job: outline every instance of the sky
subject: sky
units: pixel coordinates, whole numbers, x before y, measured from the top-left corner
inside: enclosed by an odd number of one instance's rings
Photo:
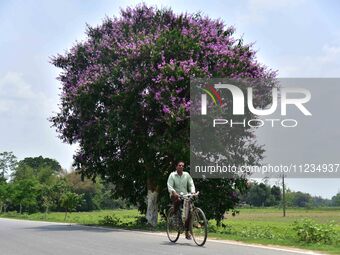
[[[102,1],[60,0],[56,1],[28,0],[8,0],[0,2],[0,118],[0,151],[12,151],[20,160],[26,157],[42,156],[56,159],[66,169],[70,169],[72,162],[72,156],[76,146],[62,143],[48,120],[58,109],[60,84],[56,79],[60,71],[49,63],[51,57],[67,50],[78,41],[84,40],[86,25],[97,26],[106,17],[118,16],[120,8],[135,5],[141,1]],[[258,59],[262,63],[277,71],[279,77],[340,77],[340,18],[338,14],[340,2],[336,1],[298,0],[254,0],[232,1],[203,0],[187,1],[176,0],[162,1],[143,1],[149,5],[156,5],[160,7],[171,7],[176,13],[187,12],[191,13],[200,11],[212,18],[220,18],[228,25],[233,25],[237,29],[236,37],[243,36],[245,43],[254,43]],[[340,179],[288,179],[288,188],[330,198],[340,191]]]

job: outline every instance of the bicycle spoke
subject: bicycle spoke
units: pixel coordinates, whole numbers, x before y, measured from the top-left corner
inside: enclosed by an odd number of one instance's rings
[[[191,229],[193,237],[194,240],[197,245],[202,246],[206,242],[207,234],[207,221],[205,216],[202,210],[198,208],[194,208],[196,209],[192,212]]]
[[[179,221],[177,215],[174,214],[173,209],[174,208],[170,208],[167,217],[167,233],[168,237],[171,242],[176,242],[178,239],[180,234],[179,225]]]

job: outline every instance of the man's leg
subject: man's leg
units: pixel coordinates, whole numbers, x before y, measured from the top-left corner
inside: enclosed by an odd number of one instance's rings
[[[179,213],[179,209],[181,202],[181,201],[178,196],[175,196],[171,195],[171,199],[173,204],[174,212],[174,214],[178,216],[179,223],[181,223],[181,215]]]
[[[191,214],[189,211],[189,209],[187,212],[185,224],[185,233],[186,239],[189,239],[190,241],[191,237],[191,236],[189,232],[189,226],[190,222]]]
[[[171,195],[171,199],[173,204],[174,210],[175,212],[179,212],[178,211],[180,204],[181,201],[180,200],[177,196]]]

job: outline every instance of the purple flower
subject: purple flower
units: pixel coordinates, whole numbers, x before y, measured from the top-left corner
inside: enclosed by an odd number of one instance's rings
[[[176,89],[176,93],[179,94],[183,91],[183,88],[178,88],[180,89]]]
[[[139,103],[147,111],[150,106],[147,102],[151,94],[155,101],[159,102],[163,113],[172,113],[176,117],[184,112],[171,109],[185,109],[185,114],[189,115],[190,104],[185,97],[188,93],[190,83],[189,76],[207,77],[226,76],[233,78],[275,78],[276,73],[259,64],[256,60],[256,51],[252,49],[253,45],[239,44],[239,40],[233,37],[235,29],[224,25],[222,21],[189,14],[181,15],[170,10],[160,12],[155,8],[143,4],[135,7],[122,10],[120,17],[105,20],[102,25],[87,29],[87,38],[84,42],[76,43],[65,55],[58,55],[52,59],[52,63],[63,70],[58,78],[62,84],[62,105],[72,108],[75,96],[79,93],[89,93],[96,87],[105,93],[106,100],[111,100],[113,94],[123,94],[138,88],[142,97]],[[179,55],[169,52],[169,44],[177,42],[166,41],[166,34],[176,28],[185,39],[179,46],[188,48]],[[152,57],[152,61],[142,54],[147,54]],[[163,115],[159,118],[168,118],[169,116]],[[180,18],[182,26],[178,26]],[[67,125],[59,125],[67,129]]]
[[[170,108],[169,110],[168,106],[164,105],[162,111],[165,113],[170,113]]]
[[[171,76],[169,80],[171,82],[176,82],[176,78],[173,76]]]
[[[160,92],[156,92],[154,97],[158,102],[161,98],[161,93]]]
[[[191,104],[189,100],[188,102],[186,102],[184,106],[185,106],[185,109],[188,113],[190,110],[190,106]]]

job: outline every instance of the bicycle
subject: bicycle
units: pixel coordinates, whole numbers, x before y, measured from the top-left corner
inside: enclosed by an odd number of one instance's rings
[[[205,243],[207,238],[208,224],[204,212],[199,208],[194,206],[193,200],[197,197],[199,193],[184,195],[180,193],[180,199],[184,202],[180,204],[182,208],[183,203],[188,202],[188,210],[189,208],[188,216],[190,213],[189,231],[191,234],[195,243],[199,246],[203,246]],[[185,230],[183,222],[181,209],[179,209],[177,216],[174,212],[173,206],[171,206],[167,214],[167,235],[170,241],[174,243],[177,241],[181,233]]]

